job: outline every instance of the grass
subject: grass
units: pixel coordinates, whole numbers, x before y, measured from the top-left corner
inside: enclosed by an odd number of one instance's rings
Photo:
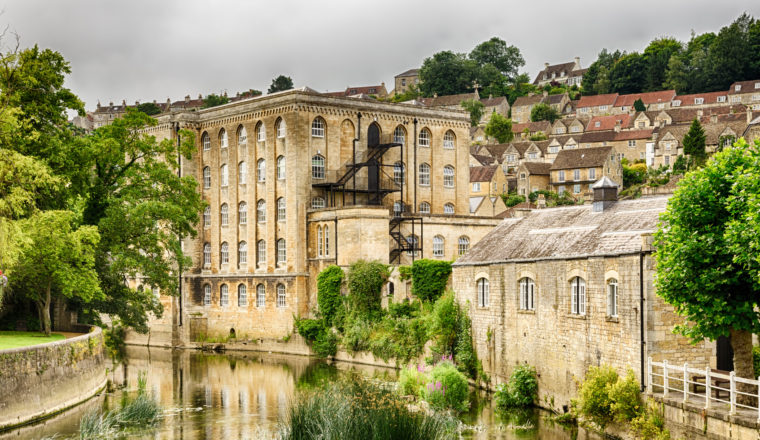
[[[0,350],[31,346],[55,341],[65,339],[64,335],[53,333],[49,336],[47,336],[41,332],[31,332],[9,331],[0,331]]]

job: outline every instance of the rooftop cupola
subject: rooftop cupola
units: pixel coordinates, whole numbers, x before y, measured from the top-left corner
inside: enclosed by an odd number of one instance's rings
[[[618,190],[619,186],[607,176],[604,176],[592,185],[593,193],[593,212],[601,212],[613,206],[617,200]]]

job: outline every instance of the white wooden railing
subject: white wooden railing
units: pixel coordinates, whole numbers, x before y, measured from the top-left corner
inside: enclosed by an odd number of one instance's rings
[[[647,390],[648,394],[661,394],[665,397],[670,397],[671,393],[682,395],[683,401],[689,400],[693,403],[703,401],[705,409],[711,408],[714,404],[723,404],[728,406],[729,414],[736,414],[739,409],[742,413],[749,412],[757,416],[757,420],[760,424],[760,377],[756,380],[737,377],[733,371],[728,374],[715,371],[708,367],[702,369],[689,367],[687,363],[680,365],[670,365],[667,360],[660,362],[653,362],[649,356],[647,367],[648,386]],[[754,392],[741,391],[737,389],[737,384],[747,384]],[[737,396],[749,396],[751,404],[737,402]]]

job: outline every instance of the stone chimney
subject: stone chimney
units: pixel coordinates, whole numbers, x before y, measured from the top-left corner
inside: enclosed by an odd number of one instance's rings
[[[226,97],[224,98],[228,97],[227,91],[225,91],[224,90],[223,97]]]
[[[593,212],[601,212],[613,206],[617,202],[618,185],[606,176],[605,176],[592,185],[593,193],[593,206],[592,208]]]
[[[580,57],[577,57],[577,55],[574,59],[576,64],[579,66],[580,66]]]
[[[101,104],[99,100],[97,102],[97,109],[100,109],[101,108]]]
[[[123,99],[122,104],[124,106],[126,106],[126,100]]]
[[[546,200],[544,194],[538,194],[537,203],[537,209],[542,209],[546,208]]]
[[[200,94],[199,92],[198,99],[203,99],[203,97],[201,93]]]
[[[114,105],[112,100],[111,102],[110,100],[109,105],[109,106],[113,106]]]
[[[513,211],[512,216],[515,218],[519,218],[526,217],[530,215],[531,209],[527,208],[514,208]]]
[[[620,119],[617,119],[615,123],[614,130],[616,132],[620,132],[622,127],[622,123]]]
[[[434,93],[433,98],[437,98],[438,97],[437,93]]]
[[[189,103],[190,99],[190,95],[186,95],[185,98],[185,103]]]
[[[550,64],[547,62],[543,63],[545,64],[545,69],[549,69],[548,68]]]
[[[718,116],[715,114],[714,114],[710,116],[710,122],[714,124],[718,122]]]
[[[140,104],[139,100],[136,100],[135,102],[135,106],[139,106]]]
[[[703,111],[702,109],[698,109],[697,111],[697,115],[698,117],[702,117],[704,112]]]
[[[151,102],[153,102],[153,104],[157,104],[157,101],[155,99]]]

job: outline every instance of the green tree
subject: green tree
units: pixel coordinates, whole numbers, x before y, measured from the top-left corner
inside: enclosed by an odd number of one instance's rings
[[[471,126],[475,127],[478,125],[483,115],[485,106],[481,101],[473,99],[469,100],[463,100],[460,104],[464,109],[470,113]]]
[[[497,139],[499,143],[504,143],[509,142],[514,138],[514,134],[512,131],[512,124],[511,120],[506,118],[499,113],[493,112],[484,130],[487,136]]]
[[[582,84],[583,93],[586,95],[605,94],[610,92],[609,83],[609,73],[616,61],[624,55],[619,51],[609,52],[605,47],[598,55],[597,59],[590,65],[583,77]]]
[[[477,72],[477,62],[468,59],[464,54],[459,54],[449,51],[443,51],[435,54],[431,57],[424,60],[419,72],[420,80],[420,90],[423,96],[444,95],[450,95],[464,93],[472,91]]]
[[[647,65],[643,56],[635,52],[622,56],[613,66],[609,72],[609,78],[611,86],[611,91],[622,94],[638,93],[643,91],[645,86],[645,74]]]
[[[517,77],[519,68],[525,64],[524,59],[519,49],[513,45],[509,45],[503,40],[497,37],[492,38],[477,45],[469,54],[469,58],[477,62],[479,66],[491,65],[498,69],[501,74],[511,80]]]
[[[738,376],[745,378],[755,378],[751,351],[752,334],[760,333],[760,315],[757,310],[760,291],[756,269],[758,258],[756,219],[758,215],[757,191],[760,180],[760,142],[756,141],[752,148],[741,139],[736,145],[717,153],[703,168],[687,173],[670,199],[655,236],[657,270],[655,281],[657,294],[674,307],[676,312],[688,320],[685,324],[677,326],[675,330],[697,342],[707,338],[714,340],[722,336],[730,336],[734,355],[734,368]]]
[[[52,299],[59,295],[66,298],[77,297],[80,301],[88,302],[102,297],[95,268],[95,252],[99,239],[97,228],[90,226],[74,227],[74,214],[67,211],[45,211],[37,214],[23,221],[23,233],[18,260],[13,270],[13,277],[17,292],[21,292],[37,306],[44,332],[49,335],[51,331],[50,310]]]
[[[687,93],[690,89],[690,78],[689,71],[690,67],[684,60],[686,56],[675,54],[669,60],[665,75],[665,79],[662,86],[667,89],[674,89],[679,94]]]
[[[535,122],[538,121],[548,121],[552,123],[560,118],[560,114],[552,107],[545,103],[541,103],[534,106],[531,111],[531,121]]]
[[[202,108],[209,108],[225,104],[229,102],[228,96],[224,95],[209,94],[203,99],[203,103]]]
[[[344,271],[338,266],[334,265],[330,265],[320,272],[317,278],[317,298],[320,311],[328,327],[332,325],[335,316],[342,302],[341,289],[344,277]]]
[[[387,266],[377,261],[367,262],[369,261],[359,260],[352,264],[349,269],[348,278],[348,285],[351,303],[355,310],[364,315],[381,309],[381,300],[382,288],[387,280],[389,275]]]
[[[692,122],[689,130],[686,134],[683,139],[684,153],[689,156],[694,165],[698,166],[702,164],[706,157],[706,153],[705,149],[706,139],[705,133],[698,119],[696,117]]]
[[[289,90],[294,88],[293,81],[289,76],[280,75],[273,79],[271,84],[267,92],[269,94],[282,91]]]
[[[150,116],[162,113],[161,112],[161,109],[156,103],[150,102],[146,102],[138,105],[137,110]]]
[[[639,112],[643,112],[646,111],[646,107],[641,98],[640,98],[635,101],[634,102],[634,107],[635,111]]]
[[[646,65],[644,91],[653,91],[662,90],[663,85],[666,81],[666,75],[669,62],[672,56],[680,53],[683,49],[681,43],[675,39],[665,37],[653,40],[645,49],[643,53],[643,57]]]

